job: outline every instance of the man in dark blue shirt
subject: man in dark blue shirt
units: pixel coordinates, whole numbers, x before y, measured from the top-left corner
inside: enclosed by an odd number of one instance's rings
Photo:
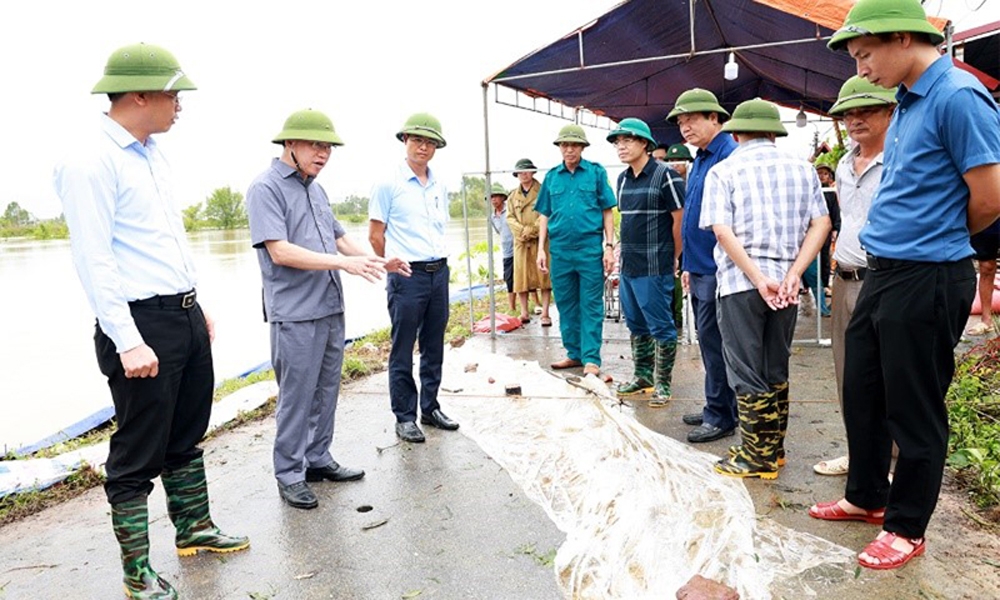
[[[721,133],[722,124],[730,114],[719,105],[715,95],[706,90],[695,88],[681,94],[667,118],[669,122],[678,124],[682,135],[688,143],[698,148],[696,157],[689,171],[681,231],[683,244],[682,284],[690,294],[703,364],[705,368],[705,391],[706,403],[702,412],[683,416],[685,424],[698,426],[687,435],[688,441],[694,443],[707,442],[734,435],[737,422],[737,411],[735,394],[728,384],[722,349],[722,340],[716,317],[716,264],[713,257],[716,239],[712,232],[699,229],[704,181],[710,168],[727,157],[738,146],[730,135]]]

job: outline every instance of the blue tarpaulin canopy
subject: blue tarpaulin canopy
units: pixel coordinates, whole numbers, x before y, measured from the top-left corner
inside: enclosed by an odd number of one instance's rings
[[[548,98],[568,107],[581,108],[617,121],[625,117],[640,117],[653,128],[654,136],[662,142],[680,141],[678,129],[664,121],[679,94],[696,86],[713,91],[729,112],[740,102],[757,97],[812,112],[825,113],[833,103],[843,82],[856,73],[854,61],[844,52],[833,52],[826,48],[827,39],[852,5],[851,0],[630,0],[622,3],[591,23],[513,63],[483,82],[506,87],[534,98]],[[731,52],[739,66],[739,78],[728,82],[722,74]]]

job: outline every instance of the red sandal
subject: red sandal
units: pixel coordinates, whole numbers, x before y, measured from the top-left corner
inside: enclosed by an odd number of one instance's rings
[[[859,555],[858,562],[861,566],[871,569],[880,570],[889,570],[901,567],[913,558],[922,555],[926,549],[925,538],[903,538],[891,532],[886,532],[881,537],[877,538],[864,549],[863,553],[879,561],[878,563],[873,563]],[[893,548],[892,544],[897,538],[906,539],[913,547],[912,551],[906,552]]]
[[[882,524],[884,521],[884,509],[867,510],[863,513],[859,514],[849,513],[839,506],[838,501],[818,503],[814,505],[809,509],[808,514],[812,517],[817,519],[833,521],[859,521],[871,524]]]

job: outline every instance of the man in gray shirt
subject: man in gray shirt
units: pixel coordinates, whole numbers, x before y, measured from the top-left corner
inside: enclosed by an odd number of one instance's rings
[[[270,322],[271,358],[279,388],[273,461],[280,495],[293,508],[312,509],[319,503],[306,481],[348,481],[363,478],[364,471],[339,465],[330,453],[341,374],[345,333],[343,291],[338,270],[344,270],[374,283],[388,270],[409,276],[409,265],[400,259],[387,259],[371,255],[347,236],[343,227],[333,216],[325,190],[314,180],[329,160],[333,146],[344,145],[328,117],[321,112],[309,109],[293,113],[273,142],[283,146],[282,156],[273,160],[271,166],[252,183],[246,196],[252,243],[257,250],[263,281],[265,319]]]

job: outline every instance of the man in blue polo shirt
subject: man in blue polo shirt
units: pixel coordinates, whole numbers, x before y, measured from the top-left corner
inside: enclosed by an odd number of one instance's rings
[[[695,159],[688,174],[685,208],[682,221],[683,263],[682,283],[690,292],[702,361],[705,369],[705,406],[701,412],[683,415],[684,424],[696,426],[687,436],[688,441],[694,443],[708,442],[734,435],[738,421],[736,398],[727,381],[726,369],[722,351],[722,340],[716,316],[716,265],[713,255],[717,240],[713,233],[699,228],[704,183],[708,172],[716,164],[726,159],[736,149],[737,144],[730,135],[721,132],[722,124],[730,114],[720,106],[714,94],[706,90],[696,88],[682,93],[667,118],[669,122],[678,124],[682,135],[688,143],[698,148]]]
[[[344,271],[375,282],[387,270],[407,274],[407,263],[397,259],[390,261],[371,255],[350,238],[332,213],[326,191],[315,180],[330,159],[332,149],[343,144],[330,119],[319,111],[309,109],[293,112],[273,142],[282,145],[282,154],[248,187],[247,204],[252,243],[257,252],[264,289],[264,312],[270,325],[271,358],[279,388],[273,461],[280,497],[292,507],[304,509],[316,508],[318,500],[306,482],[358,480],[365,472],[337,464],[330,453],[341,378],[345,331],[343,292],[339,272]]]
[[[619,175],[617,183],[619,210],[621,214],[621,270],[620,293],[622,308],[629,331],[634,365],[633,379],[619,386],[618,395],[627,396],[653,391],[649,406],[654,409],[666,406],[671,397],[672,374],[676,353],[677,330],[672,315],[672,301],[675,284],[674,275],[681,248],[680,222],[683,210],[684,182],[678,173],[665,164],[653,159],[649,154],[656,144],[647,124],[638,118],[625,118],[606,138],[615,146],[619,158],[629,167]]]
[[[613,268],[614,227],[612,209],[616,203],[605,168],[600,164],[582,159],[582,151],[589,145],[584,130],[579,125],[571,124],[561,129],[554,143],[559,148],[564,160],[546,174],[534,208],[539,214],[539,248],[544,249],[548,239],[551,258],[553,294],[558,298],[561,338],[567,353],[566,358],[551,364],[552,369],[561,369],[584,366],[584,372],[611,381],[607,375],[600,372],[603,323],[603,275]],[[545,252],[540,250],[537,259],[538,268],[544,273],[548,272],[549,262]]]
[[[974,77],[954,67],[951,56],[941,56],[936,47],[945,39],[928,21],[918,0],[859,0],[829,43],[831,50],[845,48],[856,61],[859,75],[885,88],[899,85],[898,104],[886,135],[882,181],[860,235],[868,270],[846,336],[844,412],[851,458],[844,500],[813,505],[809,515],[826,520],[855,520],[883,524],[883,532],[858,555],[860,566],[876,569],[896,569],[925,551],[924,533],[937,502],[947,450],[948,424],[944,397],[954,373],[954,350],[966,322],[976,286],[969,235],[985,228],[1000,215],[1000,115],[991,96]],[[892,482],[888,479],[892,440],[898,444],[899,454]]]
[[[447,247],[444,229],[448,220],[448,196],[444,185],[436,179],[429,165],[437,149],[446,146],[439,120],[427,113],[416,113],[409,118],[396,136],[405,146],[406,158],[395,169],[390,177],[374,186],[369,207],[369,240],[378,256],[399,256],[409,262],[412,272],[411,278],[391,272],[387,279],[388,308],[391,321],[392,343],[389,360],[389,389],[392,410],[396,418],[395,432],[402,441],[421,443],[426,440],[417,423],[418,392],[413,376],[413,352],[415,343],[419,340],[421,386],[418,397],[422,423],[444,430],[457,430],[460,425],[440,411],[437,396],[441,382],[445,335],[449,314]]]

